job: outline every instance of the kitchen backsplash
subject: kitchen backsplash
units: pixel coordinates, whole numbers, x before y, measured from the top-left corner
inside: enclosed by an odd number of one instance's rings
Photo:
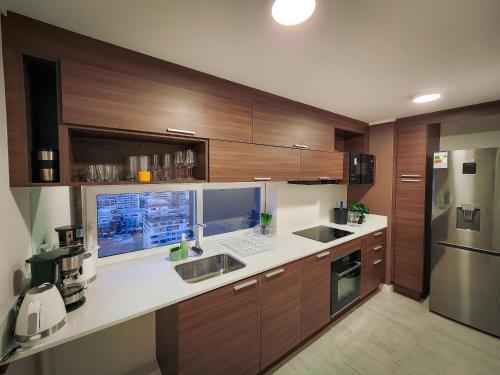
[[[268,211],[272,213],[274,217],[274,225],[278,234],[288,233],[295,230],[302,229],[313,226],[330,219],[330,213],[332,208],[336,207],[341,200],[346,202],[347,194],[347,185],[295,185],[284,183],[268,183],[267,191],[268,201]]]

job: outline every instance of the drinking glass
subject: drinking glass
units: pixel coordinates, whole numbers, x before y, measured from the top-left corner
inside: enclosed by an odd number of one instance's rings
[[[103,164],[97,164],[96,167],[97,182],[102,182],[106,181],[105,169],[105,165]]]
[[[196,159],[195,152],[191,149],[189,149],[185,151],[185,165],[187,168],[187,180],[191,181],[192,179],[193,181],[193,167],[196,166]]]
[[[147,182],[151,181],[151,180],[150,157],[146,155],[143,155],[139,157],[139,169],[138,173],[140,182]]]
[[[169,153],[167,153],[163,155],[163,166],[162,164],[163,172],[163,178],[165,181],[169,181],[173,179],[172,174],[172,155]]]
[[[130,181],[137,181],[138,169],[139,160],[138,156],[128,156],[127,159],[126,179]]]
[[[175,180],[180,181],[182,181],[183,177],[183,171],[182,171],[184,163],[184,155],[183,151],[176,151],[174,154],[174,160],[175,176]]]
[[[85,173],[86,181],[89,182],[96,182],[97,180],[97,172],[96,165],[94,164],[88,164],[86,167]]]
[[[104,164],[104,181],[110,182],[111,180],[112,182],[113,172],[113,165],[111,164]]]
[[[159,182],[162,178],[162,169],[160,165],[160,158],[158,154],[154,154],[152,157],[151,175],[154,182]]]

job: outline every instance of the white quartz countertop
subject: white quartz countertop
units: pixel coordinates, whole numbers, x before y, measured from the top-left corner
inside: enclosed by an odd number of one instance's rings
[[[247,264],[244,268],[216,277],[192,284],[184,282],[172,267],[182,262],[170,262],[167,253],[99,267],[96,280],[86,291],[87,302],[81,307],[67,315],[67,321],[64,327],[47,339],[31,348],[18,350],[7,362],[11,362],[134,318],[252,276],[281,265],[352,240],[387,227],[387,217],[377,215],[368,215],[366,222],[358,226],[342,225],[327,223],[320,224],[353,232],[353,234],[327,243],[323,243],[292,234],[272,235],[268,238],[272,243],[272,249],[262,253],[243,258],[235,254],[230,254]],[[221,253],[232,253],[206,238],[203,244],[204,254],[200,257],[187,259],[191,261]]]

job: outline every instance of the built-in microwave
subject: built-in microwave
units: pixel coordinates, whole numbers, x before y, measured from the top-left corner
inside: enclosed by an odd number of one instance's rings
[[[374,182],[374,156],[370,154],[366,154],[354,152],[350,152],[348,155],[349,163],[348,162],[349,172],[349,184],[370,184]]]

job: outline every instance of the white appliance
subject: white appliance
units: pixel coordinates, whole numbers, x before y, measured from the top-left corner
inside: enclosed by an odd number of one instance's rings
[[[28,347],[32,346],[51,335],[64,326],[66,318],[66,311],[63,299],[56,286],[47,282],[29,290],[26,294],[21,305],[16,322],[15,333],[15,339],[21,347]]]

